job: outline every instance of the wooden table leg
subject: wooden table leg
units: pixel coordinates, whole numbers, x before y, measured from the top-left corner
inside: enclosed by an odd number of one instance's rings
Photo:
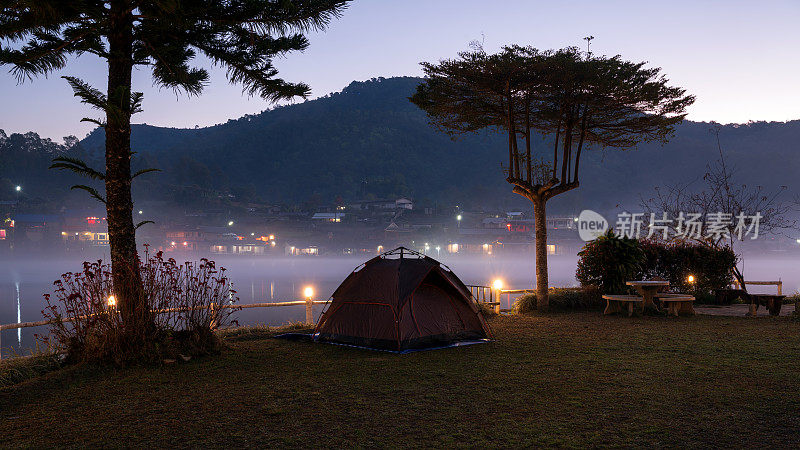
[[[633,315],[634,309],[634,302],[627,302],[628,304],[628,317],[630,317]]]

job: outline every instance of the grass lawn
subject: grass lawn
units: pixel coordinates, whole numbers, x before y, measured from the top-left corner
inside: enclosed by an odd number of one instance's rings
[[[267,446],[271,447],[474,446],[797,446],[800,436],[800,323],[788,318],[738,318],[699,316],[693,318],[633,317],[602,317],[599,312],[494,318],[490,323],[498,339],[494,343],[401,356],[334,346],[276,340],[257,332],[230,338],[230,348],[221,355],[158,368],[104,369],[75,366],[0,390],[0,446]]]

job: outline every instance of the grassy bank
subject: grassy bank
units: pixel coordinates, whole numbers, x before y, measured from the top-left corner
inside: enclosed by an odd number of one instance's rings
[[[670,319],[659,317],[603,317],[594,312],[494,318],[491,323],[498,342],[468,347],[399,356],[327,345],[288,342],[269,338],[263,331],[232,336],[229,349],[219,356],[156,368],[110,369],[66,368],[0,391],[0,446],[104,445],[169,446],[286,446],[297,447],[412,446],[629,445],[678,446],[795,445],[800,439],[800,323],[786,318],[746,318],[706,317]]]

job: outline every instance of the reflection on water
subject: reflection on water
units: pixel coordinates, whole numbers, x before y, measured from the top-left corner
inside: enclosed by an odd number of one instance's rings
[[[366,258],[342,257],[335,258],[311,257],[307,258],[268,258],[258,259],[232,258],[217,260],[218,265],[226,268],[242,303],[289,301],[303,299],[302,290],[307,286],[313,286],[317,299],[327,299],[346,276]],[[81,269],[81,260],[39,260],[0,261],[0,324],[41,320],[41,312],[44,307],[43,294],[54,292],[52,282],[62,273]],[[494,278],[502,278],[506,286],[513,289],[530,288],[534,283],[534,265],[532,256],[461,257],[442,254],[440,260],[454,271],[465,283],[488,285]],[[796,257],[770,259],[751,257],[747,260],[746,275],[749,280],[784,280],[784,294],[791,294],[800,288],[800,274],[796,269]],[[305,319],[304,307],[283,307],[279,308],[253,308],[236,312],[234,316],[240,325],[255,324],[276,325]],[[575,286],[576,255],[553,257],[549,259],[550,284],[554,286]],[[4,332],[3,352],[6,356],[10,350],[21,351],[32,348],[35,342],[34,335],[46,332],[46,327],[17,329],[17,339],[10,339],[10,331]],[[321,313],[323,306],[319,305],[314,308],[315,318]],[[753,286],[754,291],[769,287]]]
[[[21,323],[21,304],[20,297],[19,282],[15,282],[16,299],[17,307],[17,323]],[[17,328],[18,341],[18,345],[21,345],[22,341],[22,335],[21,328]]]

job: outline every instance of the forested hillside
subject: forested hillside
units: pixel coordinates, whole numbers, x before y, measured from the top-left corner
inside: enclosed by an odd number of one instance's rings
[[[407,100],[420,79],[405,77],[351,83],[340,93],[231,120],[221,125],[196,129],[173,129],[134,124],[132,136],[136,167],[158,167],[163,172],[146,175],[136,191],[137,197],[160,198],[182,203],[198,202],[208,192],[233,194],[237,199],[279,203],[323,203],[363,196],[387,197],[398,195],[469,206],[504,207],[523,205],[505,182],[500,163],[507,158],[503,136],[490,131],[453,140],[429,126],[425,114]],[[706,164],[719,156],[709,123],[684,122],[668,145],[648,144],[626,151],[591,149],[581,166],[581,188],[553,200],[550,212],[564,212],[586,208],[609,210],[618,204],[637,205],[639,197],[650,194],[654,186],[702,178]],[[794,194],[793,181],[800,164],[800,120],[786,123],[757,123],[723,126],[720,136],[729,163],[738,167],[741,182],[769,186],[788,185]],[[103,133],[99,128],[80,143],[81,150],[96,158],[102,155]],[[18,168],[5,162],[0,178],[6,178]],[[550,150],[544,137],[535,146],[547,156]],[[48,190],[61,181],[44,173],[37,175],[48,179]]]

